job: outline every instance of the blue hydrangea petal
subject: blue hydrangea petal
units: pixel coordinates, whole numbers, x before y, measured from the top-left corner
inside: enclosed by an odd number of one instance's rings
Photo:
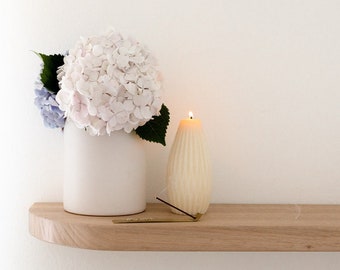
[[[38,81],[35,91],[36,96],[34,102],[34,103],[39,109],[45,126],[51,128],[63,128],[65,124],[65,116],[64,111],[60,110],[59,105],[55,99],[55,95],[47,91],[47,89],[40,84]]]

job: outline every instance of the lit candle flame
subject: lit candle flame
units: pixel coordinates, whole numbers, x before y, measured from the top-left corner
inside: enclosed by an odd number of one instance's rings
[[[191,110],[189,113],[189,118],[192,119],[193,119],[193,114]]]

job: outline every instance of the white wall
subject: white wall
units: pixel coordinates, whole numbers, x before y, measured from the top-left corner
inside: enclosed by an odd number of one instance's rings
[[[0,60],[1,88],[0,92],[1,144],[0,249],[0,269],[240,269],[340,269],[340,253],[201,253],[105,252],[74,249],[45,243],[29,236],[27,222],[28,208],[35,201],[62,201],[62,133],[44,128],[37,109],[33,105],[33,85],[40,69],[40,61],[30,50],[48,53],[63,52],[72,46],[79,36],[103,33],[107,28],[112,26],[148,45],[158,59],[165,81],[166,103],[171,111],[172,119],[167,138],[168,147],[148,144],[147,149],[149,165],[148,201],[153,201],[154,195],[163,190],[165,169],[168,153],[180,119],[186,117],[189,110],[193,110],[202,121],[209,140],[214,167],[214,179],[213,202],[234,203],[340,203],[340,1],[306,0],[262,0],[258,1],[244,0],[177,0],[167,1],[145,0],[141,1],[77,0],[72,1],[20,0],[3,0],[0,10],[1,55]]]

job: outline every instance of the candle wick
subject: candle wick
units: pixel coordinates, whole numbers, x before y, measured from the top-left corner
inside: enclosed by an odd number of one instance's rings
[[[192,115],[191,117],[190,115],[190,119],[193,119]]]

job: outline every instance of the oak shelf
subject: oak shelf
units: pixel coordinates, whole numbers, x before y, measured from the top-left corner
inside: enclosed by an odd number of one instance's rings
[[[340,205],[271,205],[265,204],[261,205],[241,204],[212,204],[206,214],[197,222],[173,223],[112,224],[113,217],[93,217],[77,215],[65,212],[61,203],[48,203],[43,202],[33,204],[29,211],[29,232],[38,239],[52,243],[79,248],[101,250],[124,251],[340,251]],[[179,217],[171,213],[165,205],[156,203],[147,205],[146,211],[140,214],[126,217],[141,218],[157,217],[164,218]]]

